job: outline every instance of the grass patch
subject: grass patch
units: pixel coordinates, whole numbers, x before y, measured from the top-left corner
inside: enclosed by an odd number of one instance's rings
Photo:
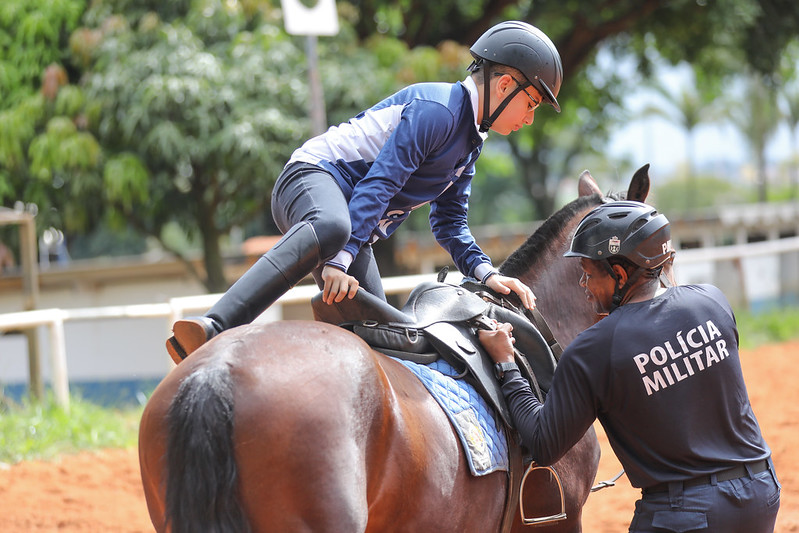
[[[799,307],[786,307],[758,313],[744,312],[736,312],[741,347],[747,349],[755,348],[764,344],[785,342],[791,340],[799,339]]]
[[[69,413],[58,407],[51,396],[40,402],[26,400],[18,404],[6,402],[0,404],[0,462],[13,463],[35,459],[51,459],[62,454],[94,449],[131,447],[137,445],[138,425],[144,407],[116,408],[103,407],[74,396],[70,400]]]

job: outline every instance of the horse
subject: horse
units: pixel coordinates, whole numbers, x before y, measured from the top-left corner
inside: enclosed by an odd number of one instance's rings
[[[450,420],[422,384],[403,364],[373,350],[355,334],[334,325],[312,321],[282,321],[236,327],[215,337],[170,372],[155,389],[144,410],[140,423],[139,454],[142,481],[151,521],[158,532],[328,531],[345,532],[442,532],[528,531],[516,502],[512,527],[501,524],[509,492],[507,471],[472,476]],[[552,216],[498,268],[502,274],[516,276],[531,287],[556,339],[564,346],[598,319],[579,287],[579,262],[563,257],[576,224],[605,197],[587,171],[579,178],[579,197]],[[540,528],[553,533],[581,532],[581,512],[599,466],[599,444],[592,428],[554,467],[561,481],[566,518]],[[553,513],[562,503],[553,479],[536,479],[523,495],[524,513],[539,516]],[[648,173],[643,168],[634,175],[626,196],[643,201],[648,190]]]

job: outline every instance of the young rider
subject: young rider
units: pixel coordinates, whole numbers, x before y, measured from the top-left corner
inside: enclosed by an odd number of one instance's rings
[[[536,108],[542,101],[561,111],[556,98],[563,78],[560,57],[552,41],[540,30],[525,22],[507,21],[490,28],[470,47],[474,60],[469,69],[471,73],[462,83],[419,83],[403,89],[350,120],[310,140],[294,152],[277,181],[272,196],[272,213],[284,237],[246,272],[205,315],[176,321],[166,347],[176,364],[214,336],[227,329],[250,322],[305,276],[312,273],[327,303],[354,297],[358,287],[385,299],[380,276],[370,245],[376,240],[388,238],[415,208],[430,203],[430,226],[439,244],[449,252],[456,266],[465,275],[480,279],[495,291],[506,294],[514,290],[529,309],[535,305],[533,292],[517,279],[500,275],[475,241],[467,225],[467,210],[475,164],[489,129],[504,136],[533,122]]]

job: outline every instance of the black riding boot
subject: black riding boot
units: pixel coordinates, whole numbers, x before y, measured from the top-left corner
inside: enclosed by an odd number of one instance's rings
[[[173,335],[166,343],[168,352],[177,364],[203,344],[222,331],[251,322],[314,269],[320,262],[320,248],[314,228],[309,222],[303,222],[291,228],[276,245],[260,258],[220,299],[203,317],[188,317],[173,324]]]

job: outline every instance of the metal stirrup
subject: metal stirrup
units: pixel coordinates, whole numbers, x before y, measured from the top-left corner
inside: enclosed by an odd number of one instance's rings
[[[522,521],[524,525],[539,525],[567,519],[567,515],[565,509],[565,499],[561,479],[555,470],[550,466],[540,466],[532,461],[522,479],[519,497],[519,504]],[[561,506],[560,513],[547,516],[530,518],[527,517],[524,510],[524,500],[523,496],[525,483],[528,475],[535,470],[548,470],[554,477],[559,491]]]

